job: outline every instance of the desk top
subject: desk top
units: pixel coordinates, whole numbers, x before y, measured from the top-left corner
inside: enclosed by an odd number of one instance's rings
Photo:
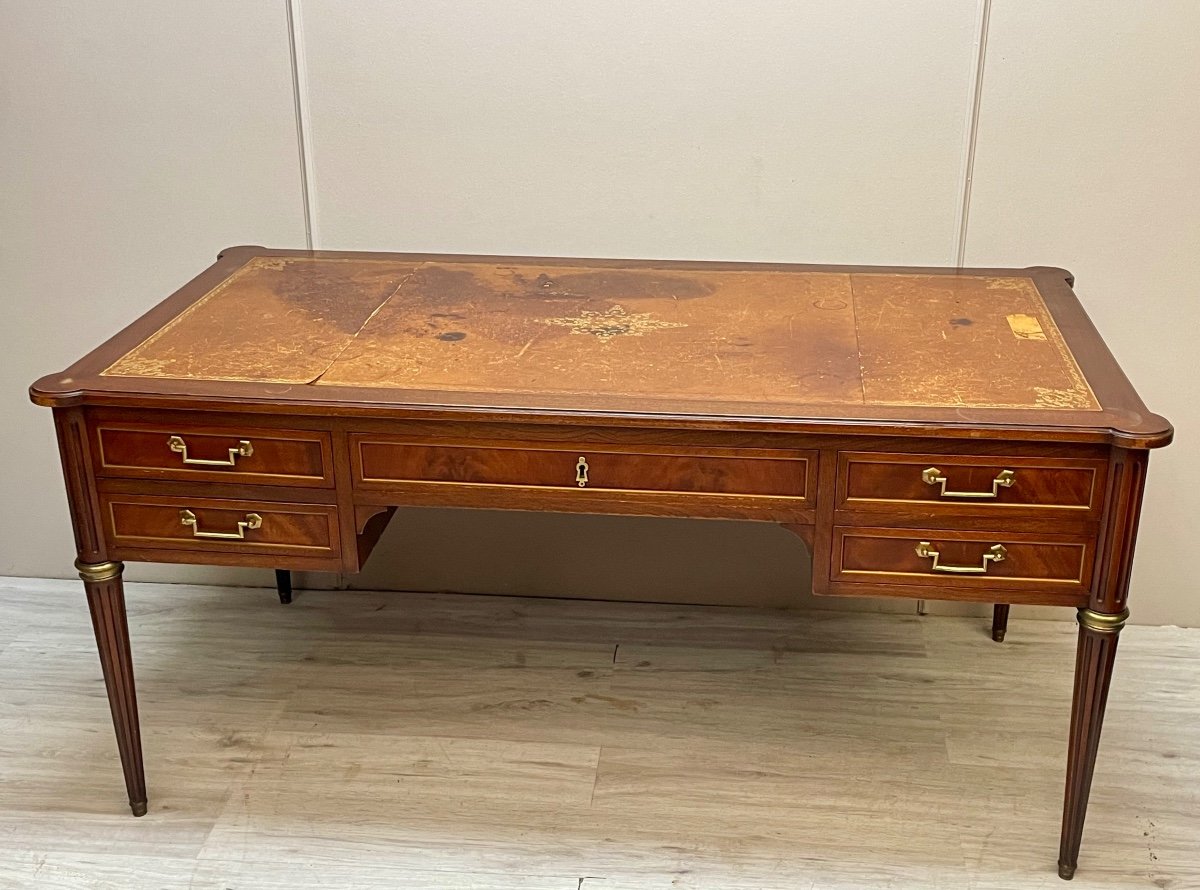
[[[1137,446],[1166,444],[1171,427],[1145,409],[1086,317],[1062,269],[961,270],[312,252],[233,247],[194,281],[69,370],[35,384],[33,398],[42,404],[113,403],[120,394],[152,401],[280,402],[301,410],[392,409],[502,412],[528,419],[543,415],[779,424],[872,424],[927,428],[994,427],[1068,439],[1117,441]]]

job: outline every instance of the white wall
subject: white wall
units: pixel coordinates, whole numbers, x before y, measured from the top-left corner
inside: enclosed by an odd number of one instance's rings
[[[351,16],[337,0],[304,0],[303,14],[319,240],[351,248],[389,249],[400,243],[419,249],[561,255],[853,261],[868,254],[880,262],[947,263],[952,259],[977,12],[969,3],[830,2],[722,3],[571,0],[451,4],[359,0]]]
[[[1200,625],[1200,585],[1189,563],[1200,534],[1200,477],[1194,471],[1200,460],[1200,367],[1196,360],[1200,331],[1200,294],[1194,268],[1200,249],[1200,4],[1189,0],[1142,2],[1059,0],[1053,4],[999,0],[991,14],[966,256],[971,265],[1054,264],[1072,269],[1083,304],[1148,405],[1174,423],[1177,443],[1153,454],[1133,579],[1132,615],[1143,622]]]
[[[293,0],[312,233],[316,247],[843,262],[942,264],[1056,264],[1075,270],[1084,302],[1151,406],[1177,422],[1180,444],[1154,457],[1134,599],[1135,621],[1200,624],[1185,556],[1200,527],[1194,513],[1192,369],[1186,340],[1200,319],[1184,279],[1200,239],[1197,187],[1200,3],[1041,3],[995,0],[988,23],[981,102],[974,101],[983,2],[590,3],[568,0],[489,3]],[[48,414],[25,402],[24,387],[118,329],[235,242],[303,247],[306,227],[286,6],[282,1],[56,3],[0,0],[0,296],[12,329],[4,352],[0,460],[5,510],[0,511],[0,574],[67,576],[72,554]],[[806,566],[797,541],[774,527],[749,524],[408,510],[397,516],[361,585],[704,601],[798,602]],[[129,576],[266,583],[266,572],[136,565]],[[965,242],[960,237],[974,112],[979,124]],[[579,560],[580,551],[606,555],[602,565]]]
[[[212,261],[221,247],[235,243],[303,244],[304,227],[285,10],[282,4],[229,0],[80,3],[69,0],[0,0],[0,303],[5,327],[0,367],[0,574],[69,577],[74,549],[49,413],[28,402],[27,386],[44,373],[61,369],[150,307]],[[148,572],[159,577],[230,578],[230,573],[176,568]],[[244,581],[263,577],[258,572],[242,574]]]

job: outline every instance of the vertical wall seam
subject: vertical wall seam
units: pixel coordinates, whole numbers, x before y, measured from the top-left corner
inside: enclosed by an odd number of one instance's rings
[[[317,208],[315,192],[315,174],[313,166],[313,152],[308,122],[311,118],[306,58],[300,0],[285,0],[288,40],[291,68],[301,196],[306,248],[310,250],[316,249],[320,242],[316,220]],[[341,571],[334,575],[333,588],[342,590],[347,586],[345,576]]]
[[[992,0],[980,0],[975,49],[976,53],[975,64],[970,85],[969,111],[964,136],[955,241],[955,266],[961,269],[965,264],[970,204],[973,182],[977,140],[986,55],[987,40]],[[915,613],[919,616],[927,615],[927,606],[924,599],[918,599],[915,604]]]
[[[313,250],[319,239],[315,223],[316,204],[314,190],[313,155],[308,124],[310,119],[307,71],[300,5],[301,0],[285,0],[287,19],[287,29],[290,57],[300,179],[301,199],[307,249]]]
[[[955,260],[955,265],[961,269],[965,265],[970,208],[973,184],[982,94],[986,61],[987,46],[992,0],[980,0],[979,23],[976,47],[976,62],[971,83],[970,106],[964,142]]]

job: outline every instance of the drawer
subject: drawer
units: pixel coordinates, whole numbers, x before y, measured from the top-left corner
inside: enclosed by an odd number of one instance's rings
[[[863,583],[957,587],[984,587],[999,590],[1048,586],[1079,590],[1089,585],[1094,559],[1094,540],[1088,537],[1045,534],[971,532],[942,530],[834,527],[831,580]]]
[[[103,514],[108,537],[117,548],[182,550],[305,557],[335,557],[338,553],[337,508],[331,505],[279,503],[251,500],[234,500],[146,495],[102,494]]]
[[[356,487],[383,488],[399,483],[453,484],[463,486],[493,486],[617,492],[655,492],[723,496],[787,498],[801,504],[809,499],[809,481],[815,465],[815,453],[783,450],[713,448],[700,450],[667,446],[640,446],[626,450],[619,446],[561,445],[557,443],[491,443],[487,444],[410,440],[364,435],[351,436],[351,451]]]
[[[250,483],[333,488],[330,435],[323,432],[159,424],[112,423],[101,420],[93,428],[97,475],[104,477],[238,481]]]
[[[839,453],[837,481],[837,508],[843,510],[884,513],[910,513],[980,516],[1068,516],[1084,519],[1098,518],[1102,509],[1106,461],[1081,459],[858,452]]]

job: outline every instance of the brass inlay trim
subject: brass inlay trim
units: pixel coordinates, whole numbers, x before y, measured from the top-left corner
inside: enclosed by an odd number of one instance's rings
[[[1077,615],[1078,623],[1083,627],[1099,633],[1119,633],[1129,617],[1130,613],[1128,607],[1118,614],[1103,613],[1084,607],[1079,607]]]
[[[97,583],[117,578],[122,574],[124,566],[121,562],[108,561],[94,564],[84,562],[80,560],[76,560],[74,565],[83,581],[91,583]]]

